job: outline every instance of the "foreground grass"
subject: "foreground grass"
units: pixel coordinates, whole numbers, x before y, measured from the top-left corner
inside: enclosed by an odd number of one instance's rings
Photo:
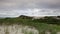
[[[38,30],[39,30],[39,34],[45,34],[46,30],[47,31],[51,32],[51,34],[56,34],[56,32],[60,31],[60,25],[56,25],[57,21],[55,20],[56,21],[52,21],[53,20],[49,19],[51,21],[44,20],[35,20],[29,19],[17,18],[6,18],[4,19],[0,19],[0,25],[10,25],[14,24],[23,25],[34,27]],[[46,24],[49,23],[54,23],[55,22],[55,24]],[[59,19],[58,22],[59,23],[60,23]]]

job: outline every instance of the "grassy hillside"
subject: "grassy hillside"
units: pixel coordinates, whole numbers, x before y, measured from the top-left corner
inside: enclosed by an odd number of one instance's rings
[[[29,26],[34,27],[39,30],[39,34],[45,34],[46,31],[50,31],[52,33],[50,34],[54,34],[59,31],[60,31],[60,19],[56,19],[51,17],[45,17],[45,19],[40,18],[42,19],[38,19],[32,20],[32,17],[22,16],[23,17],[12,18],[8,18],[0,19],[0,25],[9,25],[16,24],[21,25],[25,25]]]

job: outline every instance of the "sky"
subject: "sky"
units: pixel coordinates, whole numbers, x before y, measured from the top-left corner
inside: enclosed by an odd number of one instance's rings
[[[60,14],[60,0],[0,0],[0,17],[19,17],[17,16],[22,15],[35,16],[60,16],[59,12]]]

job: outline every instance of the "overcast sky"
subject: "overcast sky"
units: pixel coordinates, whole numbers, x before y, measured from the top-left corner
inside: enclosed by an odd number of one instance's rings
[[[60,16],[59,12],[60,14],[60,0],[0,0],[0,17],[16,17],[20,15],[24,15],[37,16],[55,16],[59,15]]]

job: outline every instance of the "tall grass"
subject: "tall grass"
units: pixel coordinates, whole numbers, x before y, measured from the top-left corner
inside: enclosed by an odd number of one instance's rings
[[[45,34],[45,31],[50,31],[51,33],[52,34],[52,33],[55,34],[55,32],[60,31],[60,20],[54,19],[55,18],[50,18],[50,17],[46,19],[37,19],[33,20],[30,18],[22,18],[18,17],[20,18],[10,18],[0,19],[0,25],[9,25],[16,24],[21,25],[25,25],[35,27],[38,31],[39,29],[39,34]],[[26,30],[25,33],[26,34],[27,34]],[[32,34],[32,32],[29,33]]]

